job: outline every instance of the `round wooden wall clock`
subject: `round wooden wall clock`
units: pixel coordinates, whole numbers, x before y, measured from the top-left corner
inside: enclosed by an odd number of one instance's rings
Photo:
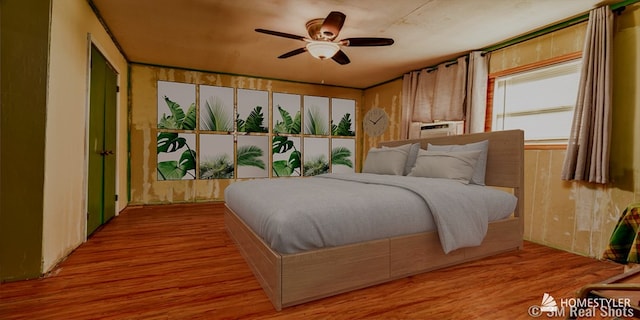
[[[389,118],[387,114],[384,110],[380,108],[374,107],[367,112],[364,117],[363,122],[363,128],[366,134],[370,136],[380,136],[385,132],[389,125]]]

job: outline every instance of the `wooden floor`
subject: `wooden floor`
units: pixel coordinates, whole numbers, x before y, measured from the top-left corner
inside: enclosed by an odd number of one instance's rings
[[[474,262],[427,273],[285,309],[279,313],[275,311],[224,229],[221,204],[129,207],[76,250],[47,277],[42,279],[0,284],[0,319],[236,319],[240,318],[263,319],[271,318],[316,319],[530,319],[526,312],[531,305],[539,305],[545,291],[557,299],[572,297],[582,285],[605,279],[623,271],[621,266],[568,253],[531,243],[525,243],[524,250],[508,253]]]

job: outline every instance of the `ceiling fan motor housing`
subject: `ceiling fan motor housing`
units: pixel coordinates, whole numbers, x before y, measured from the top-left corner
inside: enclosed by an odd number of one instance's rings
[[[310,20],[306,24],[306,28],[311,39],[316,40],[328,40],[323,35],[321,31],[321,28],[323,24],[324,20],[324,18],[318,18]]]

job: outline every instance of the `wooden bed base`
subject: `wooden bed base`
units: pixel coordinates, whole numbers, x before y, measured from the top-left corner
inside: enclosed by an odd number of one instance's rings
[[[445,267],[516,249],[522,248],[524,224],[523,206],[524,200],[523,179],[524,137],[522,130],[512,130],[474,134],[388,142],[383,145],[392,146],[419,141],[425,150],[428,144],[465,144],[489,139],[486,183],[490,186],[509,188],[519,200],[512,217],[489,223],[487,235],[480,246],[463,248],[444,255],[437,232],[426,232],[292,254],[281,254],[273,250],[229,208],[225,208],[225,224],[228,232],[276,309],[290,306],[420,273]]]

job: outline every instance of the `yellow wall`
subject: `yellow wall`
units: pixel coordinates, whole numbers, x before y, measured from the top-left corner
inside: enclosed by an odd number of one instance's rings
[[[127,205],[127,159],[126,155],[127,137],[127,62],[118,50],[94,14],[85,0],[59,0],[52,2],[48,80],[48,89],[45,164],[43,229],[43,273],[50,269],[86,239],[86,188],[88,117],[88,75],[89,39],[99,48],[118,73],[118,84],[121,89],[118,95],[117,132],[117,194],[121,195],[116,207],[118,212]]]
[[[490,59],[489,74],[553,58],[564,55],[582,51],[583,44],[586,31],[586,21],[576,25],[543,35],[527,41],[512,45],[503,49],[493,51],[490,55]]]
[[[362,90],[282,81],[241,76],[133,64],[131,68],[131,111],[131,204],[169,203],[207,201],[224,201],[224,188],[236,180],[230,179],[158,181],[156,169],[157,157],[157,80],[186,83],[201,84],[245,89],[264,90],[270,93],[275,92],[351,99],[356,101],[356,111],[355,120],[357,125],[360,118],[360,109],[362,98]],[[356,154],[360,153],[362,143],[356,140]],[[358,124],[356,131],[361,132]],[[355,170],[360,170],[357,164]],[[270,116],[274,113],[269,111]]]
[[[0,55],[0,162],[0,282],[40,277],[42,270],[42,233],[44,166],[46,127],[47,71],[49,63],[49,34],[51,1],[12,1],[2,0],[0,4],[0,47],[2,51]],[[30,18],[30,24],[23,23]]]
[[[640,201],[640,145],[636,142],[640,134],[640,99],[637,93],[640,88],[638,78],[640,74],[640,4],[628,7],[616,20],[616,29],[614,41],[614,105],[611,168],[613,183],[606,186],[594,184],[562,181],[560,177],[565,150],[548,150],[526,149],[525,154],[525,239],[587,256],[600,257],[622,210],[630,203]],[[492,73],[576,52],[581,51],[586,30],[586,22],[493,52],[490,59],[490,72]],[[396,140],[399,136],[402,81],[399,79],[365,91],[363,112],[374,106],[382,107],[391,115],[391,130],[378,138],[363,137],[363,155],[381,140]]]
[[[640,3],[629,7],[617,18],[616,31],[614,41],[614,61],[618,61],[614,66],[613,72],[614,76],[613,86],[614,84],[613,101],[614,106],[613,117],[613,135],[617,142],[624,141],[624,143],[613,143],[611,153],[611,176],[616,182],[616,187],[625,190],[635,192],[635,197],[638,201],[638,190],[640,190],[640,179],[639,175],[640,165],[640,107],[640,28]]]
[[[639,133],[638,107],[640,103],[637,96],[639,70],[638,66],[639,6],[635,5],[627,8],[616,20],[617,25],[614,37],[614,88],[611,162],[612,184],[606,185],[561,181],[560,176],[566,150],[525,150],[525,190],[527,197],[525,205],[525,239],[588,256],[599,257],[606,248],[611,233],[622,211],[628,204],[639,200],[638,171],[640,167],[637,144],[633,140]],[[567,54],[581,50],[587,22],[491,53],[490,72],[495,72]]]
[[[377,147],[378,143],[382,141],[396,140],[400,140],[402,106],[401,102],[402,94],[402,80],[401,78],[364,90],[364,101],[362,109],[362,114],[364,114],[373,107],[381,108],[387,112],[390,120],[389,128],[380,136],[376,137],[372,137],[362,134],[363,142],[362,155],[360,159],[364,160],[368,151],[372,147]]]

